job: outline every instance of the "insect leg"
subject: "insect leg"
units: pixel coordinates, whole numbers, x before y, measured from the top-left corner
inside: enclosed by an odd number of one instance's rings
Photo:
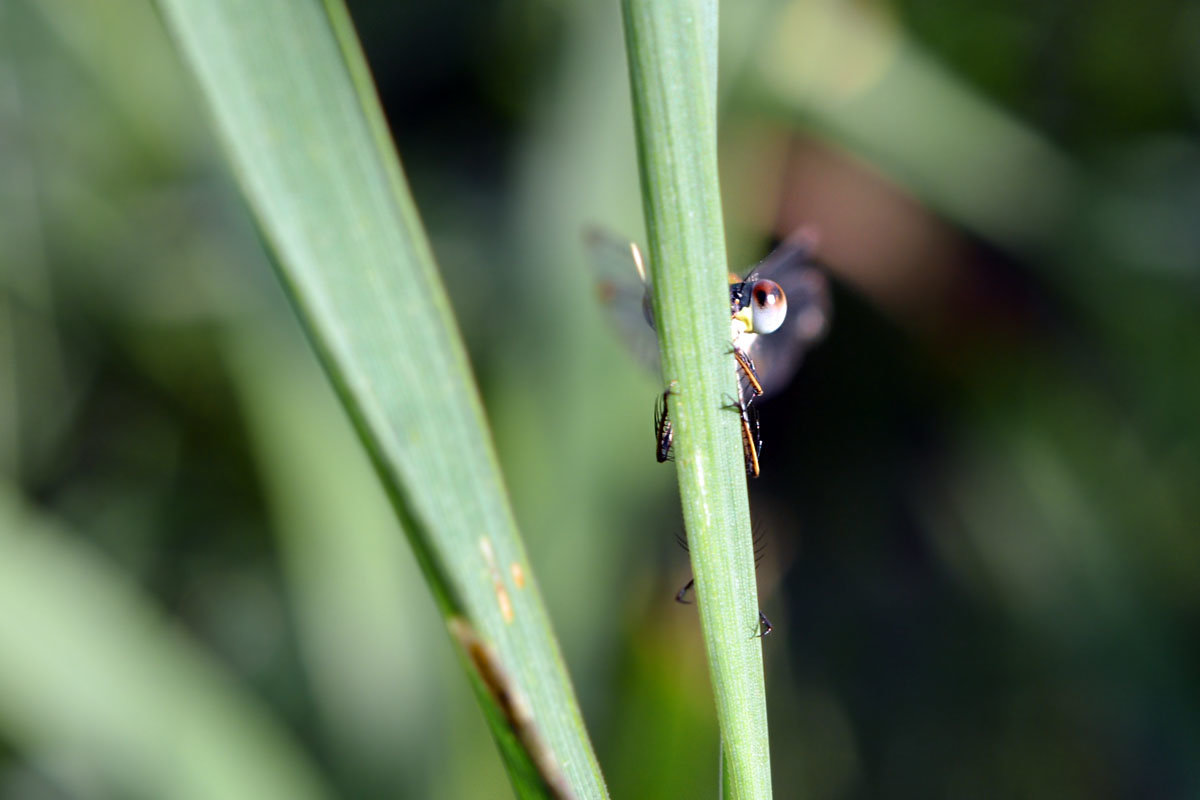
[[[669,413],[669,398],[673,393],[677,382],[672,381],[657,400],[654,417],[656,446],[656,460],[661,463],[672,459],[673,433],[673,426]]]
[[[733,354],[737,362],[739,375],[739,391],[745,404],[749,404],[751,400],[763,394],[763,389],[753,362],[748,352],[734,345]]]
[[[691,600],[687,599],[687,595],[694,585],[694,579],[690,579],[677,593],[675,597],[676,602],[683,604],[691,604]]]

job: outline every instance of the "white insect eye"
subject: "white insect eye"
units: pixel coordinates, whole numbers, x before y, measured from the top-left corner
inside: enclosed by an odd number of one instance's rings
[[[781,287],[773,281],[765,279],[755,281],[751,289],[751,303],[753,331],[760,334],[769,334],[777,330],[784,322],[787,312],[787,302],[786,297]]]

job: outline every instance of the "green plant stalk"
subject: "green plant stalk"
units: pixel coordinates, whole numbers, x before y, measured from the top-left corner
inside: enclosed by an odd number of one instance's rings
[[[163,14],[210,107],[234,171],[276,259],[276,267],[307,332],[380,475],[443,614],[519,796],[603,797],[607,794],[560,654],[517,530],[464,350],[345,7],[339,0],[204,0],[159,0]]]
[[[677,382],[670,406],[675,432],[674,444],[681,499],[723,745],[725,782],[733,798],[766,798],[772,795],[761,643],[758,637],[758,605],[739,414],[729,407],[737,392],[730,337],[729,295],[716,157],[715,78],[716,4],[707,0],[622,0],[654,296],[654,306],[665,380]]]

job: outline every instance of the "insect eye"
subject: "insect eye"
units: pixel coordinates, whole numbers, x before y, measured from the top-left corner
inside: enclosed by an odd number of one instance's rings
[[[755,282],[751,290],[751,301],[753,328],[755,333],[766,334],[772,333],[781,326],[786,317],[787,309],[787,302],[786,297],[781,287],[773,281],[765,279],[761,279]]]

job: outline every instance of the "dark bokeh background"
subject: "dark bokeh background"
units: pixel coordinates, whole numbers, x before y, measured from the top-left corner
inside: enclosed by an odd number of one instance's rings
[[[788,389],[762,406],[763,477],[750,488],[756,524],[766,541],[759,591],[777,630],[764,642],[777,797],[914,797],[1179,798],[1200,796],[1200,223],[1200,7],[1194,2],[838,4],[796,0],[725,4],[722,20],[721,155],[731,266],[740,270],[798,224],[815,225],[836,288],[834,328]],[[154,797],[155,745],[194,726],[185,705],[164,729],[149,709],[173,708],[197,683],[155,696],[146,675],[179,677],[202,667],[211,702],[245,738],[214,735],[215,753],[278,746],[282,765],[334,797],[499,797],[509,793],[503,772],[403,540],[284,300],[191,86],[150,5],[6,1],[0,16],[0,527],[0,728],[0,797]],[[404,163],[472,356],[520,521],[614,797],[700,797],[716,792],[717,737],[695,611],[671,601],[687,574],[672,472],[649,459],[655,378],[628,358],[593,299],[579,231],[594,222],[639,238],[641,211],[617,3],[499,0],[483,3],[350,3]],[[33,558],[19,544],[33,537],[49,549]]]

